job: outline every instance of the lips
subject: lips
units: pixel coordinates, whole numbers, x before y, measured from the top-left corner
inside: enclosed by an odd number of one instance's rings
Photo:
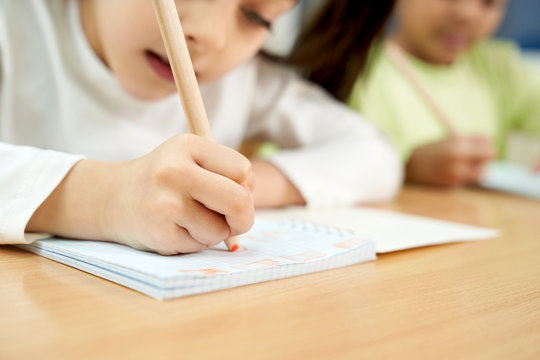
[[[468,47],[470,43],[470,38],[467,36],[463,34],[459,33],[445,33],[443,36],[443,40],[448,47],[455,50],[460,50],[464,49]]]
[[[156,74],[163,79],[169,82],[174,82],[174,78],[173,74],[168,58],[160,55],[152,51],[148,50],[145,54],[149,64]]]
[[[151,67],[158,76],[169,82],[175,82],[174,77],[170,63],[167,57],[164,57],[152,51],[147,50],[145,54],[148,61]],[[195,72],[196,77],[199,78],[199,73]]]

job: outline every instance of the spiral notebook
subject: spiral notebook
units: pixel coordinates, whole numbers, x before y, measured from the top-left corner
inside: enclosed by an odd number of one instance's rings
[[[354,233],[328,227],[323,227],[302,221],[284,220],[269,220],[257,218],[253,227],[247,234],[241,236],[240,249],[233,253],[227,251],[224,245],[193,254],[172,256],[165,256],[136,250],[122,245],[102,242],[53,239],[40,240],[28,245],[20,245],[21,248],[118,283],[158,299],[166,299],[283,278],[345,266],[375,259],[375,246],[373,242]]]

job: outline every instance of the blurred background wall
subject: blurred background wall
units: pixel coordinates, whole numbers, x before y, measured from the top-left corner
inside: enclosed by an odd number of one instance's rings
[[[522,48],[528,50],[535,50],[540,51],[540,0],[511,0],[508,6],[508,12],[506,18],[497,35],[499,37],[511,39],[519,43]]]
[[[272,32],[264,47],[267,52],[278,55],[284,55],[288,53],[293,46],[302,24],[313,17],[327,0],[302,0],[293,11],[279,18],[272,28]]]
[[[517,42],[524,51],[531,52],[535,52],[540,53],[540,0],[510,0],[509,2],[507,15],[503,23],[496,36],[500,38],[508,39]],[[266,49],[277,54],[285,54],[292,46],[296,38],[300,24],[307,19],[311,18],[314,14],[326,0],[302,0],[294,11],[280,18],[273,28],[272,35],[266,45]]]

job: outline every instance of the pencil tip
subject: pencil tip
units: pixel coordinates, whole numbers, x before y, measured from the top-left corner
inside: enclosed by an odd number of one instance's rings
[[[231,247],[230,252],[234,252],[238,250],[239,248],[238,244],[235,244]]]

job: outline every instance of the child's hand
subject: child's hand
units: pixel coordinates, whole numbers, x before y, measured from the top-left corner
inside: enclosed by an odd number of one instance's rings
[[[496,157],[496,152],[493,144],[490,139],[478,136],[459,136],[449,138],[439,142],[433,143],[417,148],[413,153],[407,165],[407,179],[416,182],[435,185],[450,186],[461,186],[478,183],[483,175],[485,164]]]
[[[533,164],[533,171],[537,173],[540,173],[540,159],[538,159],[538,160],[535,164],[534,166]]]
[[[114,241],[141,249],[154,251],[164,254],[173,254],[195,252],[217,244],[229,237],[246,232],[252,225],[254,219],[253,188],[253,176],[250,162],[239,153],[229,148],[193,135],[185,134],[172,138],[144,157],[123,163],[114,163],[91,160],[81,160],[36,211],[27,225],[26,232],[44,232],[70,238]]]
[[[174,137],[146,156],[130,162],[125,163],[108,202],[106,223],[114,240],[134,247],[156,251],[163,254],[171,254],[195,252],[205,248],[214,246],[229,237],[249,231],[254,219],[254,209],[252,191],[253,176],[250,162],[239,153],[229,148],[193,135],[186,134]]]

